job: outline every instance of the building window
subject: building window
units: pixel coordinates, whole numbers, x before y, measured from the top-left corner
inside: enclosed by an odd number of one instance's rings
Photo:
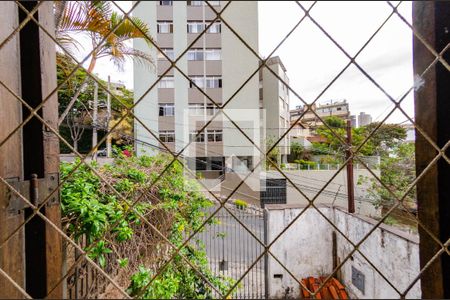
[[[189,104],[188,108],[189,110],[189,115],[194,116],[203,116],[204,114],[204,105],[202,104]]]
[[[206,49],[205,52],[205,60],[221,60],[221,49]]]
[[[212,60],[220,60],[221,58],[221,49],[205,49],[207,50],[199,49],[191,49],[190,51],[189,49],[187,56],[189,61],[193,61]]]
[[[215,22],[208,28],[207,33],[221,33],[221,22]]]
[[[169,21],[158,21],[157,24],[157,33],[173,33],[173,23]]]
[[[187,32],[190,33],[200,33],[204,30],[205,26],[203,22],[197,22],[193,21],[195,22],[188,22],[187,27]]]
[[[210,5],[215,6],[220,6],[220,1],[208,1]]]
[[[190,84],[190,88],[195,88],[195,86],[195,85],[197,86],[200,88],[203,88],[204,86],[204,77],[200,76],[194,76],[190,77],[190,81],[191,80],[189,84]],[[194,82],[195,84],[194,86]]]
[[[162,54],[164,53],[170,60],[174,60],[174,52],[173,48],[161,48],[162,52],[159,52],[158,50],[158,59],[161,60],[166,60],[166,57]]]
[[[222,171],[224,168],[224,158],[222,157],[212,157],[210,158],[211,164],[211,170],[217,170]]]
[[[207,158],[205,157],[197,157],[196,160],[196,170],[207,170]]]
[[[207,5],[206,2],[202,1],[187,1],[187,5],[190,6],[198,6]],[[220,1],[208,1],[210,5],[215,6],[220,6]]]
[[[343,109],[341,107],[337,107],[337,110],[340,111]]]
[[[285,103],[283,99],[280,97],[279,98],[279,107],[280,113],[284,111],[284,103]]]
[[[203,1],[187,1],[187,5],[190,6],[201,6],[203,5]]]
[[[204,132],[202,132],[198,134],[198,131],[192,131],[190,134],[190,142],[204,142],[205,140],[205,136]]]
[[[172,6],[173,2],[174,1],[159,1],[159,5],[164,6]]]
[[[214,115],[219,109],[215,104],[211,103],[209,104],[207,104],[206,110],[206,114],[210,116]]]
[[[200,88],[204,88],[206,86],[206,88],[222,88],[222,78],[218,76],[209,76],[205,77],[199,76],[192,76],[190,78],[192,82],[190,82],[190,88],[195,88],[195,84],[196,85]],[[206,84],[205,83],[206,80]]]
[[[204,58],[204,54],[202,49],[192,49],[188,51],[187,56],[188,60],[191,61],[202,61]]]
[[[158,87],[161,88],[174,88],[174,78],[172,77],[163,77],[158,83]]]
[[[220,77],[206,77],[206,88],[222,88],[222,78]]]
[[[223,137],[223,135],[222,130],[208,130],[207,132],[207,136],[208,142],[221,142]]]
[[[174,116],[175,111],[174,104],[159,104],[159,116]]]
[[[160,131],[159,133],[159,137],[162,142],[174,142],[175,140],[175,132],[172,130],[167,130],[165,131]]]

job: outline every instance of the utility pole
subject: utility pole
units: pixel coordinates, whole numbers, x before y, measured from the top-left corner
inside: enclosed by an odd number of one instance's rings
[[[93,119],[92,123],[93,127],[92,136],[92,147],[94,150],[93,154],[93,158],[95,161],[97,152],[96,146],[98,141],[97,133],[98,115],[98,84],[96,81],[94,84],[94,91],[93,110]]]
[[[355,211],[354,196],[354,186],[353,165],[353,158],[351,158],[347,163],[347,183],[348,205],[348,212],[350,213],[354,213]],[[351,120],[347,118],[347,128],[346,126],[347,134],[347,140],[348,148],[346,151],[346,159],[349,159],[351,157],[352,133]]]
[[[110,121],[112,116],[111,113],[111,109],[110,82],[110,77],[108,74],[108,82],[107,89],[108,87],[107,100],[107,114],[106,123],[107,133],[106,146],[107,156],[108,158],[111,157],[112,152],[111,139],[111,135],[109,131],[110,127]]]

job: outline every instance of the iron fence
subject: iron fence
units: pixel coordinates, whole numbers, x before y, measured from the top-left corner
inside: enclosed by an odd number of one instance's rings
[[[266,227],[266,223],[264,211],[258,208],[241,207],[241,208],[232,205],[227,207],[234,213],[234,217],[226,211],[222,210],[215,216],[216,222],[207,226],[198,238],[203,243],[208,257],[208,261],[210,268],[214,274],[231,278],[234,280],[238,280],[264,250],[261,244],[251,235],[236,221],[235,217],[238,219],[261,240],[264,240]],[[266,291],[265,286],[266,282],[265,261],[260,259],[250,270],[245,276],[233,294],[233,298],[244,299],[261,299],[266,297]],[[208,211],[211,213],[215,210],[213,208]]]

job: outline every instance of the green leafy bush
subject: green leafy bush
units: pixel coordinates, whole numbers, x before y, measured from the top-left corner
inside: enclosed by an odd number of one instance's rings
[[[128,278],[129,285],[128,290],[131,295],[147,298],[211,298],[213,289],[182,259],[181,255],[187,258],[219,290],[227,292],[234,282],[230,279],[214,276],[209,269],[205,250],[199,242],[188,243],[154,281],[149,287],[145,287],[154,275],[153,270],[167,259],[157,253],[164,253],[165,249],[170,249],[168,241],[179,248],[188,236],[198,229],[206,218],[205,209],[213,204],[200,193],[196,182],[185,179],[182,166],[178,163],[173,163],[155,185],[153,182],[170,162],[170,158],[162,154],[155,156],[128,157],[119,153],[113,163],[100,166],[94,164],[90,165],[108,184],[99,178],[90,167],[84,164],[77,168],[79,161],[61,164],[61,179],[66,180],[61,189],[62,212],[64,227],[67,233],[77,241],[86,240],[87,244],[86,250],[90,258],[96,260],[100,266],[118,270]],[[156,233],[155,227],[165,238]],[[131,205],[137,201],[132,210]],[[208,222],[214,223],[214,218]]]
[[[238,199],[234,201],[235,206],[239,209],[244,209],[248,207],[248,203],[243,200]]]

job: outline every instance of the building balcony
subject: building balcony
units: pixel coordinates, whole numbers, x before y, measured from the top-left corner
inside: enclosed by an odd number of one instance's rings
[[[194,87],[195,88],[189,88],[188,95],[188,99],[190,103],[197,103],[202,102],[205,96],[198,89]],[[209,88],[205,90],[205,93],[213,100],[217,103],[222,103],[222,88]]]
[[[201,48],[204,46],[203,44],[205,41],[205,47],[208,48],[221,48],[221,34],[219,33],[205,33],[198,39],[192,47],[193,48]],[[187,40],[189,46],[200,34],[198,33],[187,33]]]
[[[164,20],[169,21],[173,20],[173,6],[169,6],[157,5],[157,15],[159,20]]]
[[[188,74],[191,75],[213,75],[222,74],[222,61],[220,60],[209,60],[205,61],[188,61]]]

